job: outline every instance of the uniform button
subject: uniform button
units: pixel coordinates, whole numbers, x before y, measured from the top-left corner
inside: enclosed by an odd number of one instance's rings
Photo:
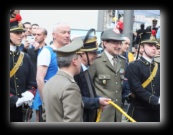
[[[105,76],[104,77],[105,79]]]
[[[19,85],[16,86],[19,87]]]
[[[153,87],[155,86],[154,84]]]
[[[118,84],[118,82],[114,82],[117,84]]]
[[[17,95],[19,96],[21,94],[18,93]]]
[[[18,79],[17,77],[16,80]]]
[[[116,92],[118,92],[117,90]]]
[[[118,99],[115,100],[118,101]]]
[[[154,91],[153,93],[155,93]]]
[[[118,75],[116,74],[115,74],[116,76]]]

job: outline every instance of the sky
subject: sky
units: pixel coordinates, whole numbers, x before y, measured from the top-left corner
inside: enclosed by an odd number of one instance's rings
[[[88,30],[92,28],[98,29],[97,28],[98,14],[98,10],[20,10],[20,13],[22,17],[22,22],[31,22],[31,24],[35,23],[39,24],[39,26],[46,28],[48,32],[48,36],[46,40],[47,45],[52,39],[52,33],[53,27],[56,23],[60,22],[64,22],[68,23],[71,27],[71,29],[79,29]],[[76,36],[78,36],[73,34],[74,32],[71,33],[74,35],[71,35],[72,38]]]

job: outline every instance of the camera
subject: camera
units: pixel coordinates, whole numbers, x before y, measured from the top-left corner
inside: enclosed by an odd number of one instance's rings
[[[27,40],[31,43],[33,43],[35,40],[36,39],[32,36],[27,36]]]

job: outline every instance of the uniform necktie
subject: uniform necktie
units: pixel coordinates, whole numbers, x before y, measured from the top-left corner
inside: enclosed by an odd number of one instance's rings
[[[118,64],[117,60],[117,56],[114,56],[113,59],[113,65],[116,72],[117,62]]]

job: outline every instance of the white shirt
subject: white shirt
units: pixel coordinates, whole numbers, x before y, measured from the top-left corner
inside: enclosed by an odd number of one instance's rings
[[[10,45],[10,51],[14,51],[13,52],[16,50],[16,46],[12,45]]]
[[[44,47],[39,54],[37,58],[37,66],[41,65],[48,66],[49,66],[49,65],[51,61],[51,56],[50,51],[46,48]]]
[[[150,63],[154,60],[147,57],[143,56],[144,60],[145,59]]]
[[[89,69],[82,63],[81,64],[83,71],[83,72]]]

